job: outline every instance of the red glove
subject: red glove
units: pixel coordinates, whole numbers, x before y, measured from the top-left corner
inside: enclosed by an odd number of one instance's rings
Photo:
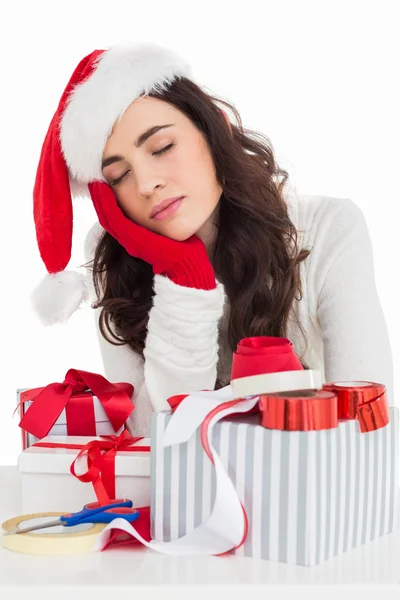
[[[126,250],[130,255],[139,258],[152,265],[154,274],[164,274],[174,282],[182,286],[207,290],[216,288],[216,283],[214,271],[208,257],[204,243],[195,235],[184,241],[176,241],[151,231],[144,227],[136,224],[126,217],[118,205],[116,197],[112,189],[105,183],[96,181],[88,184],[89,191],[101,226],[111,234]]]

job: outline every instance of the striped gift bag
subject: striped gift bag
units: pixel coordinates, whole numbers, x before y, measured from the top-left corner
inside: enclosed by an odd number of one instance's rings
[[[292,564],[311,566],[393,531],[397,525],[397,503],[399,444],[399,409],[390,406],[390,423],[385,427],[369,433],[360,433],[358,420],[340,421],[337,428],[311,432],[270,430],[258,425],[258,414],[226,419],[217,423],[212,429],[212,442],[239,495],[249,518],[249,531],[244,544],[234,552],[239,555],[260,558]],[[185,443],[163,448],[162,437],[172,413],[164,411],[153,414],[151,438],[151,532],[153,539],[160,541],[174,540],[190,532],[209,517],[214,503],[216,485],[214,468],[201,446],[199,430]]]

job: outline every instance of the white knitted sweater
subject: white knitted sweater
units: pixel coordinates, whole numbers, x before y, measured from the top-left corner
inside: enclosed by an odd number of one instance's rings
[[[390,406],[394,404],[392,356],[387,328],[377,291],[375,281],[372,245],[363,213],[353,201],[348,199],[310,195],[293,195],[288,201],[290,216],[299,233],[298,247],[311,249],[311,253],[301,264],[302,299],[294,301],[287,334],[300,358],[304,359],[310,368],[319,369],[325,382],[367,380],[386,384]],[[113,382],[124,381],[132,383],[135,389],[133,397],[135,408],[127,424],[132,435],[150,436],[150,420],[152,411],[168,408],[167,400],[171,395],[205,389],[214,389],[216,377],[229,384],[233,351],[228,347],[226,331],[229,312],[229,304],[222,285],[218,284],[217,289],[208,291],[182,287],[157,274],[154,283],[155,295],[149,318],[144,361],[126,346],[113,346],[101,336],[98,326],[99,309],[94,310],[97,330],[106,378]],[[89,232],[85,241],[85,257],[88,262],[93,258],[96,243],[103,230],[97,222]],[[92,272],[88,268],[88,277],[93,302],[96,298],[92,281]],[[299,320],[306,335],[307,344],[298,328],[295,317]]]

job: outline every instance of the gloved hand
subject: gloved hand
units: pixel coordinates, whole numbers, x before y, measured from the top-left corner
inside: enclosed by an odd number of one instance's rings
[[[214,271],[208,257],[204,243],[195,234],[184,241],[175,241],[154,232],[133,222],[125,216],[118,205],[116,197],[112,189],[106,183],[97,181],[88,184],[89,191],[101,226],[111,234],[126,250],[130,255],[139,258],[152,265],[154,274],[164,274],[175,283],[187,287],[209,290],[217,288]]]

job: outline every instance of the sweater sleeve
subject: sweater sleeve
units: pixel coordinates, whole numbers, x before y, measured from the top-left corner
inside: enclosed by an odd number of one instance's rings
[[[364,380],[385,384],[387,391],[389,405],[394,405],[393,378],[393,361],[387,326],[376,287],[372,244],[364,215],[358,206],[351,199],[335,199],[330,212],[325,214],[325,225],[319,228],[320,245],[319,252],[321,258],[317,270],[321,286],[318,297],[317,314],[323,339],[325,376],[327,382]]]
[[[214,389],[217,375],[218,351],[218,321],[222,314],[225,297],[223,286],[218,283],[216,290],[198,290],[180,286],[161,275],[156,275],[154,279],[154,292],[153,304],[149,313],[148,330],[143,358],[125,345],[116,346],[107,341],[102,335],[99,328],[99,318],[101,309],[94,309],[95,325],[106,378],[113,382],[124,381],[131,383],[135,389],[133,397],[135,408],[127,423],[128,430],[134,435],[149,435],[152,411],[166,410],[169,406],[167,400],[171,395],[193,392],[200,389]],[[92,260],[99,238],[104,231],[97,222],[89,232],[85,241],[85,260]],[[92,271],[89,266],[87,272],[92,304],[96,299],[92,276]]]
[[[222,284],[218,283],[214,290],[204,290],[180,286],[162,275],[156,275],[154,279],[154,294],[153,305],[149,313],[148,331],[144,353],[145,360],[144,369],[145,379],[154,410],[164,410],[169,407],[167,400],[172,394],[189,393],[199,390],[214,390],[217,376],[218,350],[218,322],[223,313],[224,291]]]

